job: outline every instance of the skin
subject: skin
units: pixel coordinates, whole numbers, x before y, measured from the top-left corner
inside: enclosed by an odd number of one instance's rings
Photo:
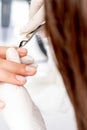
[[[31,65],[29,67],[29,65],[17,63],[9,61],[6,60],[6,50],[9,48],[7,47],[0,46],[0,82],[4,82],[14,84],[20,86],[24,85],[26,82],[26,80],[24,76],[31,76],[35,74],[36,72],[36,67],[35,67]],[[20,57],[23,57],[27,55],[27,50],[23,48],[19,49],[17,49],[18,52]],[[5,105],[3,101],[0,100],[0,109],[4,108]]]

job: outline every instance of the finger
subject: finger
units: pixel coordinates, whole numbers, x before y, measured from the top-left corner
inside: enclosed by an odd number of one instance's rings
[[[23,48],[18,48],[17,50],[19,54],[20,57],[22,57],[26,56],[28,52],[27,49]]]
[[[26,48],[13,47],[10,46],[9,48],[15,48],[18,52],[20,57],[26,56],[28,52]],[[6,51],[7,51],[7,50],[6,49]]]
[[[39,10],[30,21],[30,22],[23,27],[20,32],[22,34],[27,34],[31,32],[39,26],[45,19],[44,5],[42,6],[41,7]]]
[[[32,0],[31,2],[29,16],[30,14],[30,19],[35,15],[44,3],[44,0]]]
[[[0,58],[1,58],[5,59],[6,57],[6,52],[9,47],[0,46]],[[21,57],[25,56],[26,54],[27,56],[27,49],[23,48],[21,48],[13,47],[17,49],[20,56]]]
[[[28,55],[21,58],[21,63],[26,64],[28,64],[29,65],[34,63],[34,59],[30,56]]]
[[[21,63],[23,63],[29,65],[29,66],[37,68],[38,65],[36,64],[34,60],[31,56],[27,55],[27,56],[21,58]]]
[[[8,48],[9,47],[0,46],[0,58],[6,58],[6,51]]]
[[[0,59],[0,69],[3,69],[16,74],[26,76],[31,76],[35,74],[36,72],[36,68],[28,65],[18,63],[10,61],[4,60],[5,59]]]
[[[4,82],[18,85],[23,85],[27,82],[26,81],[25,77],[18,75],[15,74],[7,71],[3,69],[0,69],[0,81],[6,83]]]

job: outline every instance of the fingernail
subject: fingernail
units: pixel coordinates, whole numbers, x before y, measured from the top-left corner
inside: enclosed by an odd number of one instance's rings
[[[38,66],[36,63],[35,64],[31,64],[31,67],[33,67],[37,68]]]
[[[31,58],[33,57],[26,55],[28,56],[25,56],[21,58],[21,62],[26,64],[30,64],[34,63],[34,58]]]
[[[35,69],[35,68],[30,66],[26,66],[25,70],[26,68],[26,71],[31,72],[29,71],[34,71]]]
[[[0,108],[4,108],[5,104],[5,103],[0,101]]]
[[[33,61],[34,63],[34,58],[31,56],[27,56],[29,60],[29,61]]]
[[[26,78],[22,76],[18,75],[16,75],[16,79],[21,82],[25,83],[26,82]]]
[[[27,49],[23,48],[19,48],[18,51],[22,53],[26,53],[27,51]]]

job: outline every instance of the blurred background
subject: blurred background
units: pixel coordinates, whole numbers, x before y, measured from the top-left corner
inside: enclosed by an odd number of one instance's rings
[[[46,124],[47,130],[76,130],[76,126],[75,121],[73,109],[66,92],[60,73],[57,71],[49,45],[47,38],[42,38],[37,35],[30,41],[30,43],[26,46],[25,46],[28,50],[29,55],[33,56],[35,60],[38,65],[37,73],[36,75],[32,77],[28,77],[28,81],[25,86],[27,89],[33,100],[39,108],[40,109]],[[20,44],[19,43],[23,38],[20,34],[20,30],[29,20],[29,12],[30,0],[0,0],[0,45],[7,46],[17,46]],[[10,130],[6,123],[1,115],[0,116],[0,130]]]

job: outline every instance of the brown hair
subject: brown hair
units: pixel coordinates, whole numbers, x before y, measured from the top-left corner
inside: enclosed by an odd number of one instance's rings
[[[58,64],[58,68],[63,78],[67,92],[69,96],[74,108],[77,121],[78,130],[87,130],[87,20],[84,14],[83,1],[85,0],[45,0],[46,16],[47,25],[47,29],[51,38],[52,42],[52,43]]]

